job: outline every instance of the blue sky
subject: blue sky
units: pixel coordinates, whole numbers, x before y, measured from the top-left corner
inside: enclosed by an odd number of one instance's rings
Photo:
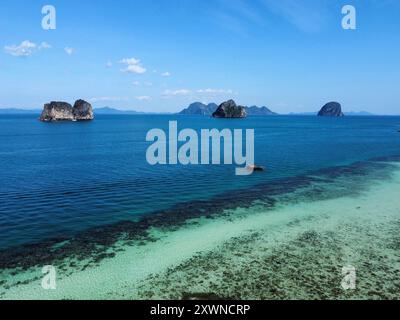
[[[204,0],[69,0],[59,1],[14,0],[0,2],[0,107],[41,108],[43,104],[51,100],[73,101],[79,98],[87,99],[96,107],[105,106],[155,112],[177,111],[194,101],[219,103],[228,98],[234,98],[238,103],[246,105],[265,105],[280,113],[318,110],[326,102],[333,100],[341,102],[345,110],[363,110],[383,114],[400,114],[400,1],[380,0],[339,1],[331,0]],[[341,25],[342,16],[341,9],[347,3],[357,8],[357,30],[344,30]],[[47,3],[57,8],[57,30],[43,30],[41,24],[43,16],[41,10]]]

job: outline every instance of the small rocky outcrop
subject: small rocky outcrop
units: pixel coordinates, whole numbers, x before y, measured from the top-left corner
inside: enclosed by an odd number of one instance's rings
[[[330,102],[328,103],[322,107],[323,108],[319,111],[318,116],[338,117],[343,117],[344,115],[344,113],[342,111],[341,104],[337,102]]]
[[[73,112],[73,108],[69,103],[63,102],[56,102],[52,102],[44,105],[44,108],[40,118],[41,121],[49,122],[52,121],[73,121],[74,119]]]
[[[94,118],[93,109],[91,105],[87,102],[83,100],[77,100],[74,105],[73,109],[73,113],[75,120],[80,121],[84,121],[93,120]]]
[[[73,107],[68,103],[64,102],[52,102],[44,105],[43,111],[40,117],[40,121],[46,122],[61,121],[88,121],[94,119],[93,109],[91,105],[87,102],[83,100],[77,100]]]
[[[215,118],[245,118],[247,115],[245,108],[246,107],[236,105],[235,101],[231,100],[230,100],[221,104],[213,114],[212,116]]]
[[[266,169],[264,167],[256,165],[249,165],[247,168],[248,170],[258,172],[264,172]]]

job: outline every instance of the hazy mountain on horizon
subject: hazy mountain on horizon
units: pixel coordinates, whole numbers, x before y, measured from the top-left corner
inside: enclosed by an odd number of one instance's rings
[[[361,111],[357,112],[353,111],[348,111],[350,112],[344,112],[345,116],[378,116],[377,114],[369,113],[371,112]],[[317,112],[301,112],[299,113],[290,113],[287,115],[298,116],[315,116],[319,113]]]
[[[39,114],[43,111],[39,109],[29,109],[11,108],[0,108],[0,114]]]
[[[350,116],[374,116],[377,114],[369,113],[371,112],[361,111],[357,112],[353,111],[348,111],[350,112],[345,112],[344,111],[345,115]]]
[[[104,115],[109,115],[128,114],[143,114],[142,112],[138,112],[133,110],[128,110],[126,111],[113,108],[109,107],[101,107],[99,108],[94,108],[94,112],[97,114]]]
[[[156,114],[168,114],[170,113],[164,112],[165,113],[157,112],[144,112],[132,110],[122,110],[110,107],[97,107],[99,108],[94,108],[94,110],[95,114],[102,115],[137,115]]]
[[[178,114],[185,115],[194,115],[211,116],[215,111],[218,107],[218,105],[214,103],[211,103],[207,105],[200,102],[195,102],[191,104],[186,108],[184,109]]]
[[[258,116],[273,115],[277,115],[279,114],[272,111],[268,108],[264,106],[260,107],[256,106],[252,106],[250,107],[245,107],[246,111],[249,116]]]

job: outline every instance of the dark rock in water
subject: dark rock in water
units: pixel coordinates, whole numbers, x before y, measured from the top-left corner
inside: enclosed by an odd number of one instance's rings
[[[73,109],[73,113],[75,120],[82,121],[93,120],[94,118],[93,110],[91,104],[83,100],[77,100],[74,105]]]
[[[45,104],[43,111],[40,117],[40,120],[45,122],[60,121],[82,121],[93,120],[94,116],[92,106],[87,102],[83,100],[79,100],[75,102],[74,107],[72,107],[69,103],[63,102],[52,102],[48,104]]]
[[[325,116],[336,117],[340,117],[344,116],[343,112],[342,111],[341,104],[336,102],[330,102],[325,105],[322,108],[318,114],[318,116]]]
[[[255,165],[250,165],[247,167],[248,169],[249,170],[257,172],[261,172],[265,171],[265,168],[261,166]]]
[[[242,106],[237,106],[235,102],[236,101],[230,100],[221,104],[218,108],[213,114],[212,116],[215,118],[245,118],[247,115],[245,108]]]
[[[40,118],[41,121],[49,122],[50,121],[73,121],[74,119],[73,112],[73,108],[69,103],[63,102],[56,102],[52,102],[44,105],[44,108]]]

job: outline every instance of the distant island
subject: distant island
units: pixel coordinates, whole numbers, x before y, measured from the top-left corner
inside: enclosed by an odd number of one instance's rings
[[[194,102],[178,114],[183,115],[191,115],[212,116],[216,112],[219,106],[216,103],[204,104],[200,102]],[[277,115],[277,113],[273,112],[268,108],[264,106],[262,107],[255,106],[247,107],[243,107],[245,111],[248,116],[268,116]]]
[[[247,113],[245,107],[236,104],[234,100],[229,100],[219,105],[217,109],[212,115],[213,118],[245,118],[247,117]]]
[[[73,107],[68,103],[64,102],[52,102],[44,105],[43,111],[40,117],[40,121],[46,122],[63,121],[90,121],[94,119],[94,115],[93,110],[91,104],[83,100],[77,100]]]
[[[318,114],[318,116],[323,117],[343,117],[344,115],[343,111],[342,113],[342,108],[340,103],[336,102],[329,102],[322,107]]]
[[[1,109],[0,110],[0,114],[3,115],[9,115],[30,114],[37,115],[41,113],[43,111],[39,109],[29,109],[11,108],[3,108]]]
[[[191,104],[186,108],[180,112],[179,113],[179,114],[184,115],[193,115],[210,116],[215,112],[218,107],[218,105],[214,103],[207,104],[207,105],[200,102],[195,102]]]
[[[345,115],[350,116],[376,116],[375,114],[364,111],[357,112],[351,111],[345,113],[347,114]]]
[[[381,116],[379,115],[378,115],[364,111],[360,111],[358,112],[354,111],[350,111],[345,113],[346,116],[361,116],[359,117],[366,116]],[[290,113],[287,115],[292,116],[317,116],[318,114],[318,112],[302,112],[300,113]]]
[[[94,110],[97,116],[98,115],[137,115],[144,114],[144,113],[132,110],[130,111],[120,110],[109,107],[104,107],[100,108],[95,108]]]
[[[250,107],[245,107],[245,109],[248,115],[253,116],[272,116],[277,115],[279,114],[272,111],[268,108],[264,106],[260,107],[256,106],[252,106]]]

